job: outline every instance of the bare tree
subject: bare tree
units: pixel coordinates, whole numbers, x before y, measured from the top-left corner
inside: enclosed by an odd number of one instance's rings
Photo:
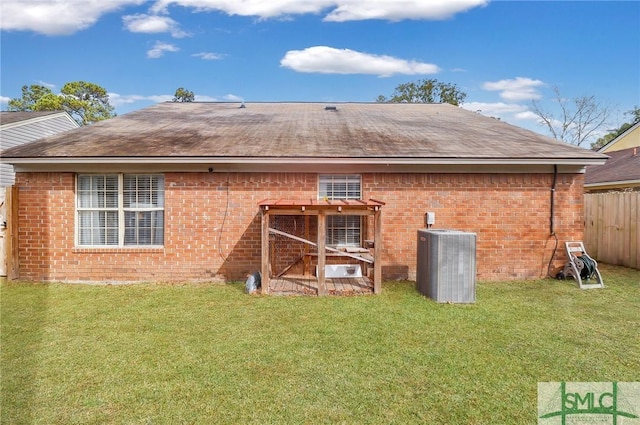
[[[554,138],[577,146],[580,146],[590,138],[597,135],[597,131],[607,123],[611,112],[609,107],[602,105],[596,101],[595,96],[582,96],[571,99],[562,97],[557,87],[554,89],[555,97],[554,101],[559,105],[559,116],[556,116],[542,108],[538,101],[532,101],[532,112],[536,114],[540,119],[540,125],[546,126],[549,131]]]

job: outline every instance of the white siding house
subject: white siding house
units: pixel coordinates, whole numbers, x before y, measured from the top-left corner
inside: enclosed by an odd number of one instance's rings
[[[14,185],[15,177],[13,166],[6,163],[2,158],[2,151],[14,147],[29,143],[39,139],[79,127],[78,123],[67,113],[63,111],[50,111],[20,112],[0,112],[0,276],[7,276],[7,230],[10,219],[7,210],[7,189]]]
[[[77,123],[68,113],[61,111],[43,111],[39,112],[0,112],[0,147],[2,150],[21,145],[48,136],[80,127]],[[13,185],[15,177],[12,166],[3,162],[0,165],[0,187],[8,187]]]

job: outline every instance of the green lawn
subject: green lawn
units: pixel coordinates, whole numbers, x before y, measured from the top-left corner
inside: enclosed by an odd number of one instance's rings
[[[245,295],[243,283],[224,285],[141,285],[107,286],[1,283],[1,419],[3,424],[337,424],[535,424],[537,412],[537,382],[545,381],[640,381],[640,343],[640,271],[601,265],[606,289],[579,290],[573,281],[545,280],[478,284],[476,305],[440,305],[417,294],[411,282],[385,282],[381,296],[337,297],[266,297]]]

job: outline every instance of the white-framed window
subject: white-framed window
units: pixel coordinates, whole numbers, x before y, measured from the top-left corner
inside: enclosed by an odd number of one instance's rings
[[[319,175],[319,199],[327,199],[332,200],[339,199],[343,199],[347,200],[352,199],[361,199],[361,175]]]
[[[77,178],[77,228],[76,237],[78,246],[162,246],[164,242],[164,175],[130,174],[79,174]]]
[[[330,246],[360,246],[361,242],[361,217],[350,215],[328,215],[326,225],[326,243]],[[361,175],[344,174],[342,175],[319,175],[318,199],[338,200],[342,199],[346,200],[361,199]]]

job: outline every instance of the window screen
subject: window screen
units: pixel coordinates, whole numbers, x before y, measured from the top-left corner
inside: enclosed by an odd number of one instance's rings
[[[162,245],[164,241],[164,177],[160,175],[138,175],[113,174],[109,175],[79,175],[77,181],[77,234],[78,246],[113,246]]]
[[[84,175],[78,177],[78,241],[80,245],[118,245],[118,231],[119,227],[118,212],[118,200],[119,194],[118,175]]]
[[[360,216],[343,215],[328,215],[327,220],[326,241],[329,246],[359,246],[361,242],[361,220]],[[342,199],[346,200],[357,199],[361,199],[361,177],[358,175],[319,175],[319,184],[318,199],[324,199],[335,200]]]
[[[361,177],[358,175],[320,175],[319,180],[319,199],[327,198],[332,200],[337,199],[361,199]]]

